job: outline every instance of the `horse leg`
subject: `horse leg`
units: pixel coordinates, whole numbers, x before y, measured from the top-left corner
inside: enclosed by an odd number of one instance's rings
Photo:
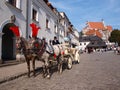
[[[33,71],[33,75],[35,78],[35,58],[32,59],[32,61]]]
[[[28,72],[28,77],[30,77],[30,60],[26,60],[27,64]]]
[[[46,66],[47,76],[48,79],[50,79],[50,67],[48,66]]]
[[[45,65],[41,66],[43,67],[43,78],[47,77],[46,76],[46,66]]]
[[[50,64],[49,59],[46,59],[46,64],[45,62],[47,76],[46,76],[49,80],[50,78]]]
[[[62,58],[60,59],[59,57],[60,62],[59,60],[58,67],[58,71],[61,75],[62,71],[62,63],[63,65],[62,61],[63,62]]]
[[[59,72],[61,75],[62,71],[62,63],[60,63],[59,66]]]

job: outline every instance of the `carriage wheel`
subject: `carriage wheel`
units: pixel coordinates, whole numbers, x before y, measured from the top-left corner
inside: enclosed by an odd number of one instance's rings
[[[72,58],[70,57],[68,57],[68,69],[71,69],[72,67]]]

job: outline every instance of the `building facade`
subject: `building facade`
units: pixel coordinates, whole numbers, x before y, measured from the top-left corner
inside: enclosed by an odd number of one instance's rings
[[[10,29],[11,26],[18,26],[20,31],[20,34],[25,37],[26,37],[26,25],[27,27],[26,19],[27,15],[26,12],[27,4],[27,0],[1,0],[0,5],[0,13],[1,11],[0,16],[1,16],[0,21],[0,34],[1,32],[0,39],[0,61],[1,59],[6,61],[7,60],[12,60],[16,58],[16,50],[15,45],[16,47],[15,42],[15,36],[11,30]]]
[[[70,25],[71,24],[68,18],[64,12],[61,13],[57,11],[57,9],[47,0],[1,0],[0,5],[0,12],[3,12],[1,13],[0,14],[1,18],[0,19],[0,62],[2,62],[11,60],[15,60],[16,58],[16,47],[15,43],[16,37],[14,34],[10,29],[11,26],[18,26],[20,33],[21,36],[27,38],[25,39],[29,39],[29,36],[31,36],[31,29],[30,24],[33,23],[37,25],[40,29],[38,32],[38,37],[41,38],[45,37],[47,41],[52,40],[53,40],[54,36],[57,36],[58,40],[59,38],[60,43],[62,42],[63,44],[64,40],[64,36],[65,38],[67,36],[69,32],[67,31],[69,30],[68,28]]]
[[[87,22],[86,25],[85,29],[84,27],[82,31],[84,35],[88,36],[91,35],[100,37],[102,39],[107,43],[108,42],[108,38],[109,38],[112,31],[112,26],[109,26],[105,25],[103,20],[100,22]]]

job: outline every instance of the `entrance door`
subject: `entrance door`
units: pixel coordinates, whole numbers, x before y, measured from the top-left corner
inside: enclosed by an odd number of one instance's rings
[[[8,29],[12,26],[16,26],[12,23],[9,23],[5,25],[2,31],[4,34],[2,37],[2,58],[4,61],[15,60],[15,45],[14,32],[13,34],[12,30]]]

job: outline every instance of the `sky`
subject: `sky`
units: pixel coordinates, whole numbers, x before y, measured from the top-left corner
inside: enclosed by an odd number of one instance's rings
[[[101,22],[102,18],[104,21],[105,25],[110,25],[114,28],[112,29],[119,29],[120,31],[120,0],[49,0],[54,7],[60,12],[65,12],[70,21],[77,30],[80,31],[85,27],[87,21],[96,22]]]

